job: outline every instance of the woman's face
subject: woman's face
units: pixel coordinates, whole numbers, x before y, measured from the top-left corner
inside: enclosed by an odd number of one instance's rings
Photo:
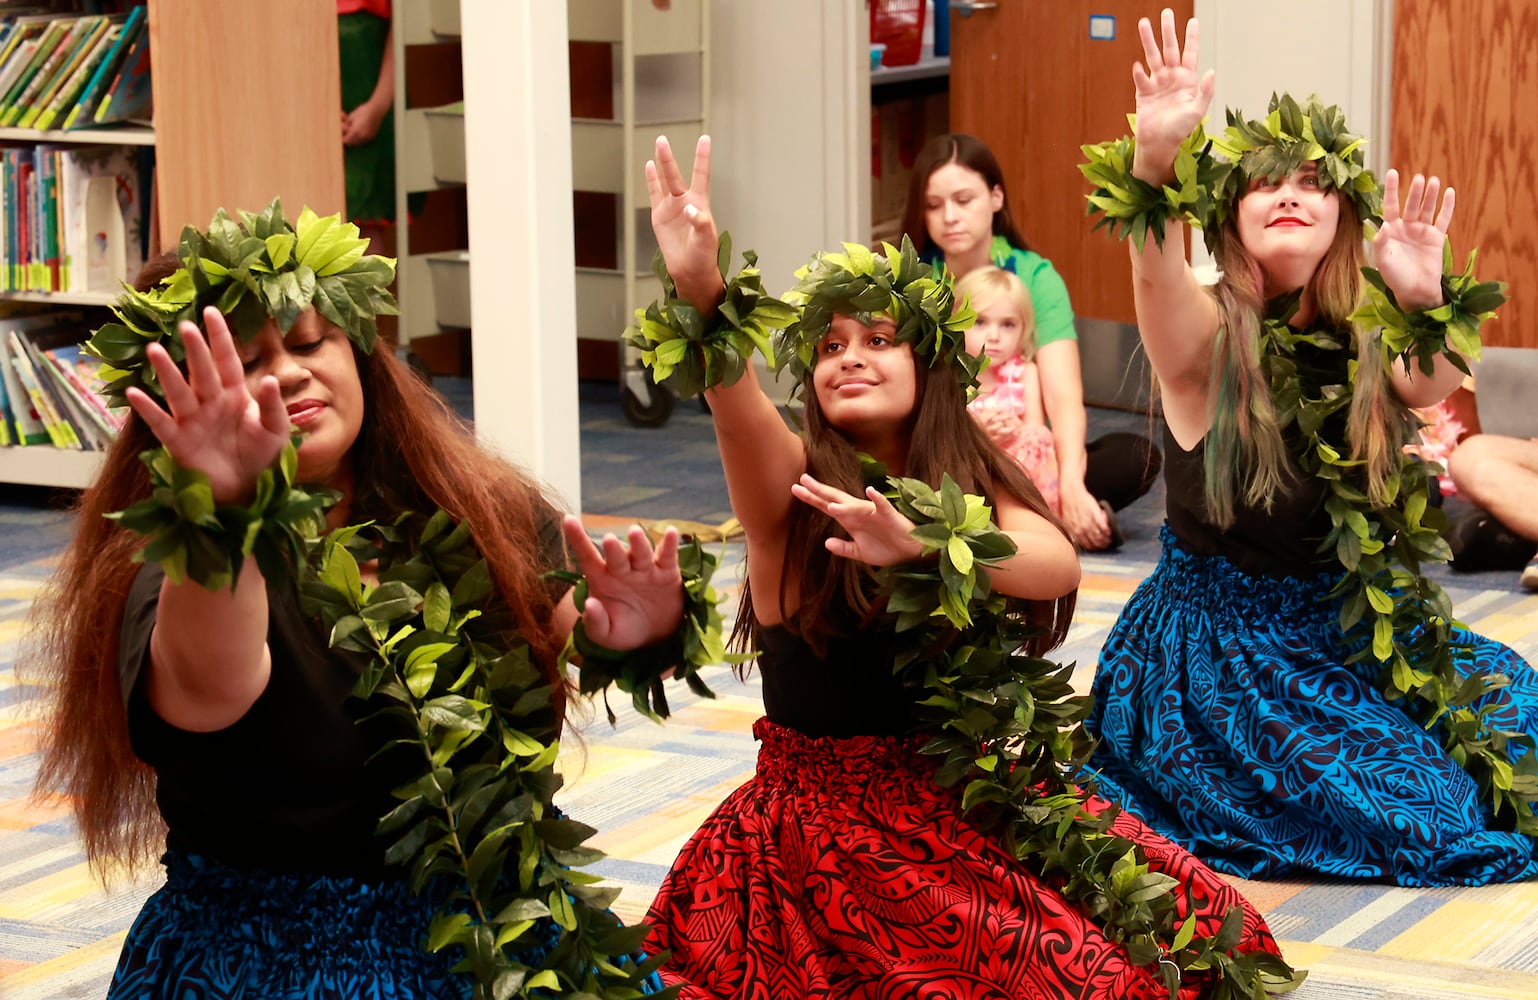
[[[976,323],[966,331],[966,350],[973,355],[985,354],[991,361],[990,367],[997,371],[997,366],[1019,355],[1024,332],[1024,322],[1019,309],[1007,295],[996,294],[985,296],[971,304],[977,314]]]
[[[1338,193],[1321,188],[1315,164],[1308,163],[1289,176],[1277,181],[1253,181],[1239,202],[1236,222],[1242,244],[1276,286],[1276,292],[1304,286],[1324,258],[1335,238],[1340,212]]]
[[[936,169],[929,177],[925,191],[924,221],[929,238],[948,259],[986,251],[993,238],[993,215],[1003,207],[1004,193],[1001,186],[989,187],[981,174],[959,163],[951,162]]]
[[[308,308],[284,337],[274,321],[266,324],[255,337],[238,345],[247,385],[254,393],[262,378],[271,375],[277,380],[291,423],[306,435],[298,450],[298,479],[303,482],[342,486],[348,455],[360,432],[365,408],[361,381],[353,347],[343,331]]]
[[[915,363],[911,345],[894,341],[894,326],[889,319],[879,318],[869,327],[849,316],[835,315],[829,332],[818,344],[816,365],[813,371],[813,386],[821,410],[829,425],[852,436],[887,433],[907,422],[914,409],[917,395]]]

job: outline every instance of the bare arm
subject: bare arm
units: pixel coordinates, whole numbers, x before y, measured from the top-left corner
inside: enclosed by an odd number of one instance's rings
[[[1074,543],[1052,524],[1012,496],[996,492],[995,520],[1001,530],[1015,543],[1017,550],[1014,556],[988,570],[994,589],[1015,597],[1040,600],[1056,599],[1073,591],[1080,583],[1081,569]]]
[[[1024,410],[1024,418],[1026,423],[1039,426],[1047,423],[1043,406],[1041,382],[1037,365],[1033,362],[1029,362],[1025,366],[1021,381]]]
[[[1169,222],[1163,231],[1163,243],[1147,238],[1141,251],[1130,243],[1136,312],[1140,335],[1160,385],[1165,414],[1175,438],[1188,448],[1205,434],[1208,415],[1208,386],[1213,343],[1220,323],[1215,300],[1202,289],[1188,263],[1184,222]],[[1195,18],[1187,23],[1184,54],[1180,47],[1171,10],[1161,14],[1162,49],[1147,18],[1140,20],[1139,31],[1147,67],[1135,63],[1133,73],[1138,98],[1133,174],[1149,184],[1160,185],[1174,180],[1173,161],[1180,144],[1205,116],[1215,85],[1212,71],[1200,77],[1197,71],[1199,31]]]
[[[1087,468],[1086,439],[1087,419],[1083,402],[1082,373],[1078,343],[1074,340],[1057,340],[1040,347],[1035,358],[1045,414],[1051,428],[1058,465],[1060,498],[1063,520],[1074,542],[1087,550],[1100,550],[1109,545],[1111,540],[1109,523],[1097,500],[1087,490],[1085,480]]]
[[[264,376],[253,393],[248,387],[233,339],[220,313],[211,307],[204,312],[207,339],[190,321],[180,328],[189,373],[184,378],[162,346],[153,342],[146,350],[164,391],[166,408],[137,388],[128,390],[129,402],[179,465],[206,474],[215,504],[239,503],[249,497],[262,470],[270,467],[288,439],[289,421],[276,378]],[[270,653],[267,646],[268,608],[264,582],[254,560],[246,559],[234,591],[208,591],[195,582],[163,583],[150,643],[151,667],[147,689],[152,707],[169,724],[192,731],[211,731],[226,727],[241,718],[265,688],[270,672]]]
[[[243,717],[267,686],[272,661],[266,638],[269,618],[265,583],[253,560],[247,559],[233,594],[229,590],[211,591],[189,581],[174,585],[168,578],[162,583],[154,628],[150,640],[151,667],[146,689],[151,707],[165,722],[187,731],[208,732],[226,728]]]

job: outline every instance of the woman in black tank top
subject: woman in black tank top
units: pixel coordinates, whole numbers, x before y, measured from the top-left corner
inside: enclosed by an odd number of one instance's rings
[[[928,995],[1007,997],[1120,997],[1151,994],[1159,980],[1034,862],[1022,863],[995,830],[973,824],[955,786],[943,787],[935,758],[919,752],[936,732],[914,731],[931,695],[925,676],[903,667],[925,653],[887,605],[894,581],[926,561],[898,476],[940,487],[944,476],[991,508],[991,522],[1015,547],[985,574],[1019,619],[1035,624],[1034,652],[1057,645],[1065,632],[1080,572],[1074,546],[1027,479],[967,416],[965,387],[976,367],[959,338],[971,317],[951,299],[949,275],[920,265],[910,246],[877,254],[858,246],[813,258],[785,303],[763,301],[755,272],[745,271],[725,290],[709,203],[709,139],[698,143],[691,184],[661,138],[647,174],[659,247],[668,270],[667,299],[649,311],[641,335],[658,358],[674,348],[673,328],[686,338],[674,381],[707,390],[733,508],[746,536],[748,579],[736,633],[760,654],[766,713],[753,729],[761,745],[755,777],[728,798],[684,847],[651,907],[649,948],[671,952],[662,976],[689,997],[816,998]],[[782,329],[774,353],[797,374],[805,411],[803,433],[792,432],[738,353],[771,328]],[[1185,853],[1150,843],[1147,861],[1187,892],[1212,930],[1241,899]],[[1240,953],[1275,947],[1252,909],[1245,908]],[[1151,839],[1137,819],[1122,813],[1110,826],[1137,844]]]
[[[1247,122],[1233,112],[1221,140],[1208,141],[1201,124],[1213,92],[1212,74],[1197,75],[1197,22],[1190,22],[1183,51],[1167,9],[1160,42],[1146,19],[1140,26],[1147,66],[1136,66],[1136,139],[1091,148],[1085,171],[1100,188],[1090,200],[1120,234],[1131,234],[1140,333],[1159,382],[1169,432],[1165,449],[1169,510],[1160,565],[1132,596],[1101,651],[1088,727],[1100,740],[1092,760],[1107,795],[1222,871],[1250,878],[1316,873],[1420,885],[1485,884],[1537,876],[1538,794],[1497,777],[1526,767],[1538,726],[1538,674],[1511,649],[1453,626],[1448,598],[1419,568],[1444,557],[1441,511],[1427,509],[1428,465],[1402,451],[1413,425],[1408,407],[1430,405],[1457,387],[1479,323],[1503,298],[1496,287],[1441,271],[1455,197],[1436,180],[1387,173],[1383,197],[1339,108],[1273,97],[1267,118]],[[1184,217],[1199,225],[1223,273],[1214,289],[1201,288],[1186,261]],[[1363,228],[1382,206],[1373,270],[1364,268]]]

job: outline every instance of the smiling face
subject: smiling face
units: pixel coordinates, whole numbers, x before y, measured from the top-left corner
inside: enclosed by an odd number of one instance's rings
[[[891,434],[906,425],[913,412],[917,397],[915,362],[911,345],[895,341],[892,321],[879,316],[871,327],[845,315],[835,315],[829,332],[818,344],[816,365],[812,374],[813,387],[820,408],[828,424],[857,440]]]
[[[277,379],[290,421],[306,435],[298,451],[298,480],[326,485],[342,485],[348,468],[347,458],[361,428],[365,406],[360,376],[353,348],[345,333],[310,309],[301,315],[285,337],[274,322],[268,322],[253,338],[238,345],[248,387],[254,393],[262,378],[269,375]]]
[[[924,222],[930,239],[948,259],[986,251],[992,240],[994,214],[1004,206],[1004,192],[1000,186],[989,187],[981,174],[957,162],[941,165],[931,174],[925,187]]]
[[[1246,194],[1239,200],[1236,221],[1241,243],[1267,275],[1270,294],[1304,286],[1323,259],[1335,237],[1340,215],[1339,194],[1321,188],[1315,164],[1308,163],[1289,176],[1276,181],[1255,180],[1251,183]]]

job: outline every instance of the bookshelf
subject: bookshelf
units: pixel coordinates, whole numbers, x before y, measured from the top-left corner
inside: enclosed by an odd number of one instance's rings
[[[614,246],[604,247],[601,239],[579,241],[576,274],[576,310],[578,338],[611,343],[619,354],[622,404],[625,417],[638,426],[658,426],[669,418],[674,402],[672,394],[655,386],[637,359],[631,359],[619,339],[637,308],[644,308],[656,294],[651,264],[656,247],[649,223],[649,202],[645,192],[644,163],[653,157],[655,137],[665,134],[683,164],[692,163],[694,145],[707,128],[710,85],[709,4],[704,0],[675,0],[665,11],[644,0],[610,0],[604,3],[573,4],[569,9],[569,41],[576,43],[609,44],[616,78],[610,116],[573,118],[571,127],[573,185],[578,201],[586,195],[612,195],[616,206]]]
[[[258,210],[278,194],[292,218],[304,204],[323,214],[343,210],[345,195],[338,117],[340,102],[335,11],[307,0],[268,0],[262,4],[209,3],[204,0],[147,0],[154,123],[67,130],[0,127],[0,145],[7,147],[47,144],[145,147],[154,149],[154,195],[143,193],[155,209],[146,220],[150,256],[174,242],[185,224],[205,225],[218,207]],[[39,445],[0,447],[0,483],[79,488],[90,485],[105,453]],[[14,302],[103,309],[116,297],[112,291],[79,292],[0,291],[0,306]],[[210,52],[219,52],[219,75],[210,79],[207,69]],[[230,39],[262,38],[264,46],[232,45]],[[274,141],[277,136],[323,137],[305,142]],[[87,318],[79,332],[82,340],[97,321]]]

